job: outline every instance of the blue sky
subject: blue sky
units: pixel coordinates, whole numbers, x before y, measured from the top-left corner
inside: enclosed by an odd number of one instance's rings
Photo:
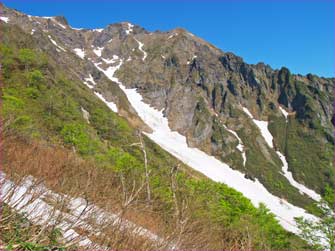
[[[20,0],[4,0],[3,3],[8,6],[32,15],[52,16],[57,15],[64,15],[72,27],[99,28],[108,24],[123,21],[129,21],[139,25],[150,31],[160,30],[164,31],[178,27],[182,27],[210,42],[224,51],[230,51],[241,57],[248,63],[264,62],[275,68],[286,66],[294,73],[306,74],[313,73],[327,77],[334,77],[334,1],[320,0],[246,1],[193,0],[169,1],[150,0],[145,1],[135,0],[112,1],[104,0]]]

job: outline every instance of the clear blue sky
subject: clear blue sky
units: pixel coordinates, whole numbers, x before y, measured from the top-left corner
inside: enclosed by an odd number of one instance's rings
[[[165,31],[177,27],[182,27],[210,42],[224,51],[230,51],[244,58],[247,63],[265,62],[274,68],[285,66],[295,73],[306,74],[310,72],[323,76],[334,77],[334,0],[295,0],[231,1],[182,0],[166,1],[154,1],[126,0],[122,1],[94,0],[20,0],[3,0],[5,5],[32,15],[52,16],[57,15],[64,15],[72,27],[99,28],[115,22],[128,21],[139,25],[150,31],[159,30]]]

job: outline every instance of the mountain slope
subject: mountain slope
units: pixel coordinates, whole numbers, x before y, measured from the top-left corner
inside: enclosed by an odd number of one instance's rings
[[[231,167],[243,171],[247,177],[256,178],[272,193],[300,206],[306,207],[313,201],[308,197],[299,193],[280,172],[283,164],[275,150],[285,153],[295,179],[320,192],[326,182],[331,183],[332,172],[330,158],[312,150],[315,142],[319,142],[330,152],[333,146],[330,120],[331,80],[312,77],[291,76],[287,70],[275,71],[264,65],[250,66],[234,55],[223,52],[180,28],[168,33],[149,33],[139,27],[126,23],[111,25],[102,30],[75,30],[70,28],[64,18],[45,18],[31,17],[6,8],[4,13],[9,19],[7,24],[2,22],[4,33],[4,44],[16,43],[17,48],[28,47],[38,51],[45,51],[51,59],[38,70],[46,68],[47,84],[54,83],[48,95],[60,92],[57,98],[57,106],[52,105],[46,106],[52,117],[52,121],[46,121],[35,129],[36,134],[45,131],[41,137],[50,139],[58,144],[63,141],[75,147],[83,155],[93,155],[107,148],[100,143],[101,139],[107,140],[113,146],[120,146],[137,141],[133,127],[151,134],[153,127],[145,124],[146,120],[132,104],[130,96],[123,94],[127,87],[136,87],[146,102],[159,110],[164,109],[164,113],[168,119],[168,127],[186,136],[188,145],[196,147],[228,163]],[[257,119],[269,119],[269,128],[273,136],[276,149],[270,147],[256,125],[243,110],[247,106]],[[312,153],[318,156],[301,171],[303,162],[299,160],[302,153]],[[163,162],[167,155],[153,150],[151,156],[155,156],[158,166],[172,166]],[[7,99],[10,103],[16,98],[20,98],[22,90],[8,88]],[[128,121],[107,110],[90,89],[99,97],[110,102],[108,105]],[[278,106],[278,102],[291,111],[288,125]],[[237,148],[240,139],[243,144],[246,155],[246,162],[244,167],[241,151]],[[12,62],[7,62],[5,76],[13,70]],[[89,112],[89,126],[79,108]],[[311,90],[315,90],[317,86],[322,91],[311,98]],[[314,174],[314,163],[320,164],[320,173]],[[85,140],[77,142],[72,139],[74,133]],[[62,78],[51,81],[60,70]],[[309,143],[309,147],[301,148],[301,142]],[[142,155],[127,149],[138,158]],[[15,80],[7,76],[8,85]],[[71,121],[75,121],[64,126],[62,121]],[[145,144],[156,149],[151,141]],[[61,102],[62,96],[71,98]],[[37,111],[41,104],[39,100],[36,105]],[[22,28],[25,35],[19,36]],[[320,117],[315,120],[315,111]],[[73,132],[74,128],[79,128],[79,132]],[[306,141],[303,132],[309,136]],[[119,80],[125,85],[123,90]],[[32,97],[23,97],[29,101],[36,93]],[[40,119],[39,114],[33,121]],[[100,71],[106,71],[106,76]]]

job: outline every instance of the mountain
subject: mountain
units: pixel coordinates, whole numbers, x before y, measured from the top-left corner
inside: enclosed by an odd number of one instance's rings
[[[109,25],[103,29],[77,29],[70,26],[64,17],[35,17],[4,7],[1,16],[1,56],[3,84],[3,106],[2,113],[5,139],[4,168],[5,177],[17,172],[22,179],[16,182],[25,188],[26,176],[42,179],[55,198],[62,194],[83,198],[107,210],[119,211],[126,207],[125,219],[142,226],[160,236],[170,236],[158,244],[154,240],[153,248],[192,248],[221,249],[225,246],[242,249],[249,226],[253,234],[250,249],[282,249],[303,248],[308,244],[289,232],[298,233],[294,218],[301,216],[312,219],[319,217],[315,203],[334,185],[333,158],[334,144],[333,87],[334,79],[320,77],[310,74],[306,76],[291,74],[287,67],[276,70],[265,64],[250,65],[234,54],[221,50],[181,28],[166,32],[149,32],[139,26],[126,22]],[[89,234],[88,239],[112,248],[138,248],[143,241],[128,243],[121,237],[108,244]],[[17,209],[9,199],[9,208]],[[35,221],[28,218],[36,225],[41,225],[41,221]],[[260,203],[266,204],[271,214]],[[15,183],[15,174],[9,181]],[[199,241],[190,241],[200,235]],[[46,162],[48,167],[38,164]],[[241,243],[235,243],[236,237]]]

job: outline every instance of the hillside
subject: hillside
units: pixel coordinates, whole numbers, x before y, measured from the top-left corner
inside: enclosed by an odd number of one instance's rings
[[[265,64],[249,65],[233,54],[222,51],[185,30],[179,28],[168,32],[149,32],[138,26],[127,23],[112,24],[102,29],[93,30],[72,28],[63,17],[35,17],[4,7],[0,23],[1,35],[2,131],[3,178],[19,189],[26,187],[27,179],[39,190],[45,190],[49,196],[34,196],[33,204],[37,200],[52,211],[47,217],[51,220],[50,229],[43,227],[46,221],[30,216],[35,214],[15,203],[16,191],[4,190],[9,197],[2,197],[11,215],[0,228],[7,233],[1,240],[9,248],[29,244],[42,249],[46,247],[136,249],[264,249],[302,249],[310,247],[293,233],[297,232],[293,217],[302,216],[313,219],[319,216],[315,204],[333,184],[334,177],[332,159],[334,144],[332,117],[333,87],[334,79],[321,78],[311,74],[304,76],[290,74],[288,69],[273,70]],[[43,238],[32,237],[14,230],[9,232],[5,228],[13,229],[19,217],[25,217],[30,223],[18,229],[30,232],[33,227]],[[86,202],[93,211],[89,214],[76,211],[70,206],[77,200]],[[76,235],[75,241],[65,236],[69,229]],[[56,208],[64,220],[54,221]],[[61,233],[55,238],[49,236],[55,228]],[[95,219],[101,215],[115,215],[106,217],[106,222]],[[31,196],[28,188],[24,196]]]

